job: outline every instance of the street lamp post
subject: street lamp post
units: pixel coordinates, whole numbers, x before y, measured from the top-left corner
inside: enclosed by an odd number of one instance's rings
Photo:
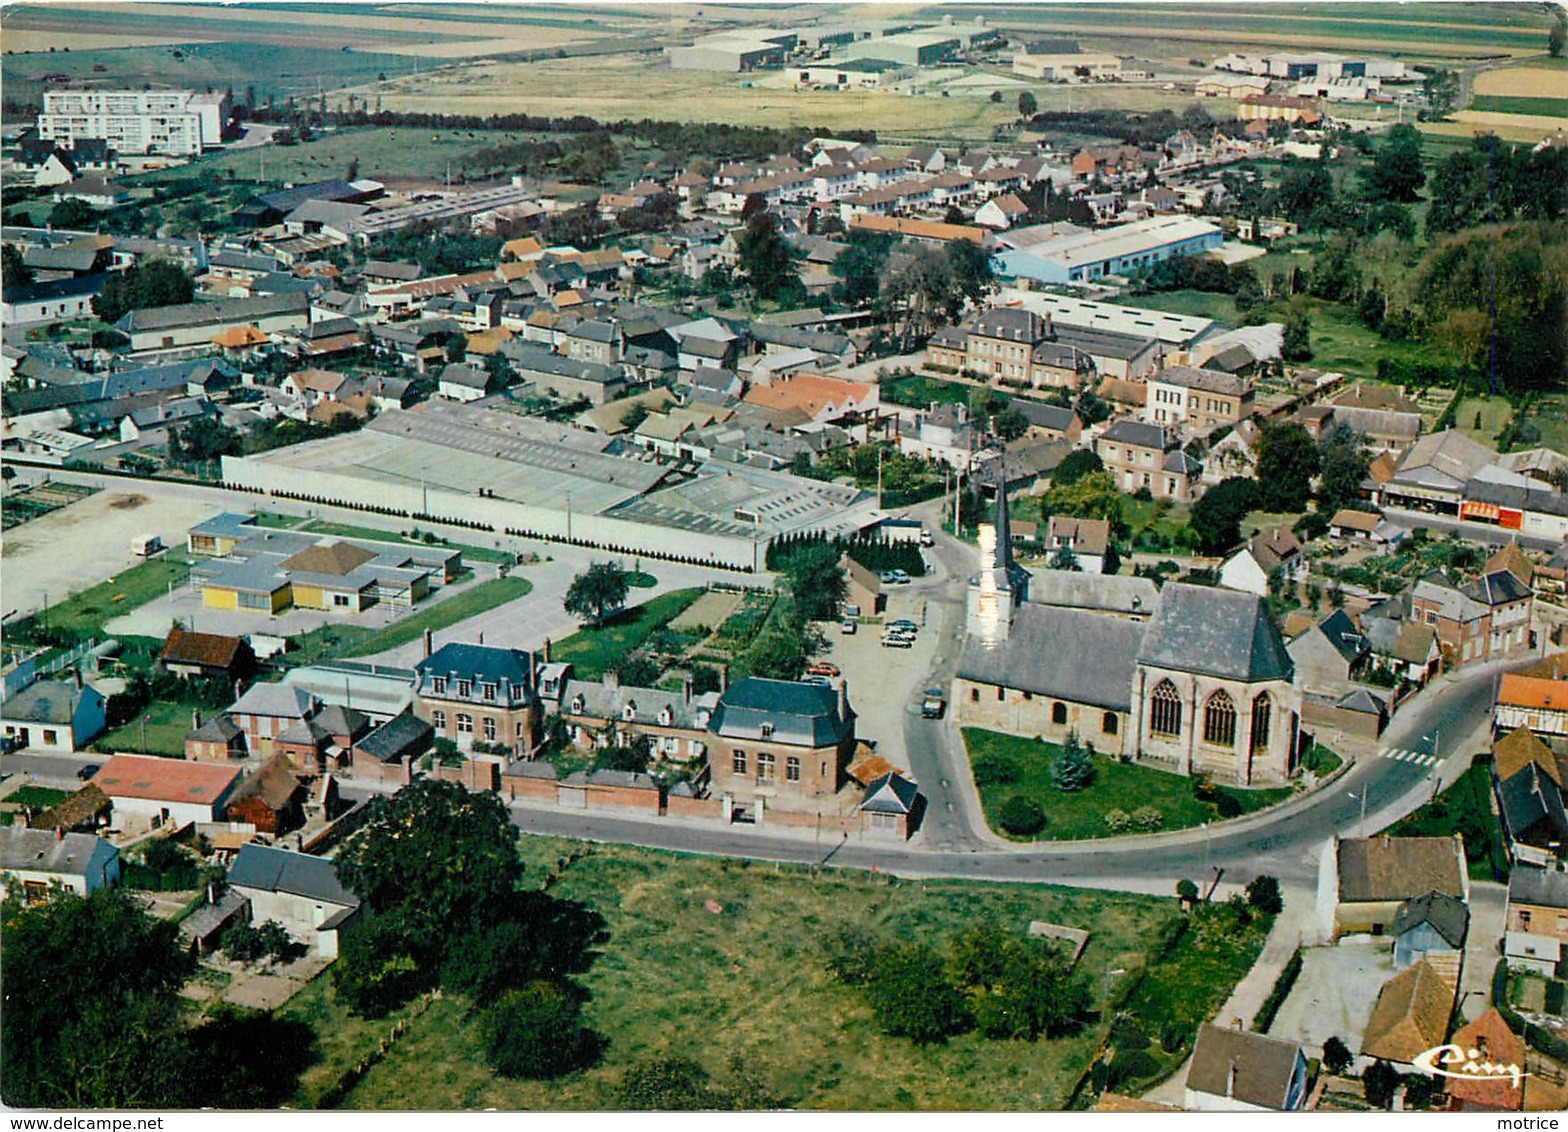
[[[1360,823],[1364,835],[1364,829],[1366,821],[1367,787],[1363,787],[1363,789],[1359,795],[1360,807]],[[1354,792],[1347,792],[1347,796],[1353,799],[1357,799],[1358,795]]]

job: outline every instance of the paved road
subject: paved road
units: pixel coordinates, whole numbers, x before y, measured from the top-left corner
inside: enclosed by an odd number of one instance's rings
[[[1555,540],[1521,536],[1517,532],[1505,530],[1494,525],[1470,521],[1419,511],[1389,508],[1383,512],[1396,525],[1412,529],[1421,528],[1436,532],[1461,534],[1467,539],[1495,547],[1501,547],[1516,539],[1524,549],[1552,551],[1561,545],[1561,540]]]

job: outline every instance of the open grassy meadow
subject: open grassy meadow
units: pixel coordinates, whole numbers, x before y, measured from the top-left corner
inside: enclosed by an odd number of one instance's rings
[[[1471,396],[1461,400],[1455,411],[1455,427],[1473,439],[1494,448],[1496,438],[1513,418],[1513,405],[1503,397],[1492,398]]]
[[[603,627],[582,629],[551,646],[555,661],[572,663],[579,679],[599,680],[605,671],[613,668],[628,654],[669,623],[706,592],[696,588],[671,591],[638,605],[633,605],[607,620]]]
[[[120,727],[104,733],[92,745],[95,750],[105,753],[142,753],[184,758],[184,737],[192,728],[191,707],[182,704],[154,701],[141,715]]]
[[[858,926],[935,944],[987,918],[1020,933],[1036,918],[1093,932],[1080,964],[1098,999],[1108,971],[1145,968],[1160,926],[1177,911],[1174,900],[1038,886],[901,880],[891,877],[685,856],[630,847],[594,846],[562,873],[551,895],[584,902],[607,920],[609,936],[582,983],[590,995],[585,1019],[609,1041],[601,1064],[553,1083],[511,1082],[487,1070],[461,1000],[441,999],[410,1023],[404,1038],[342,1100],[353,1109],[584,1109],[616,1107],[616,1087],[629,1065],[665,1055],[693,1057],[718,1078],[735,1059],[790,1107],[841,1110],[1046,1110],[1062,1108],[1087,1067],[1102,1033],[1098,1023],[1054,1041],[988,1041],[973,1033],[929,1048],[881,1034],[860,992],[833,981],[824,968],[822,942],[841,927]],[[324,976],[286,1007],[283,1014],[308,1020],[320,1035],[323,1059],[304,1076],[296,1104],[311,1108],[340,1071],[368,1051],[414,1006],[373,1024],[346,1015]],[[1257,954],[1255,940],[1232,939],[1223,969],[1183,978],[1180,998],[1206,1018]],[[578,844],[525,836],[522,851],[534,878]]]

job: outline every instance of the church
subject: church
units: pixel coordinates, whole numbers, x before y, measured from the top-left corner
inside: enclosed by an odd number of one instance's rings
[[[981,567],[968,586],[966,641],[954,680],[953,703],[959,723],[1061,743],[1071,732],[1095,749],[1184,775],[1206,774],[1221,782],[1247,786],[1280,785],[1297,773],[1301,699],[1286,646],[1263,600],[1255,594],[1173,582],[1166,585],[1153,605],[1114,612],[1060,607],[1030,601],[1031,574],[1013,559],[1004,488],[991,523],[980,526]]]

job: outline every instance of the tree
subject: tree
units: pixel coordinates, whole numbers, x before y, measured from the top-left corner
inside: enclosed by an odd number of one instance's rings
[[[1079,563],[1077,556],[1071,547],[1066,545],[1054,548],[1047,559],[1046,565],[1048,569],[1072,572],[1081,572],[1082,568]]]
[[[1286,313],[1282,338],[1281,355],[1284,360],[1296,362],[1310,360],[1312,356],[1310,341],[1310,319],[1305,308],[1293,303]]]
[[[152,260],[140,263],[123,273],[111,274],[101,293],[92,300],[92,310],[103,322],[114,323],[131,310],[189,303],[194,295],[194,281],[177,263],[167,260]]]
[[[1050,513],[1082,518],[1109,519],[1113,539],[1127,538],[1128,530],[1122,511],[1122,496],[1109,472],[1099,471],[1084,476],[1069,485],[1053,484],[1045,497]]]
[[[697,1062],[685,1057],[671,1057],[640,1063],[627,1070],[617,1090],[617,1098],[620,1105],[629,1110],[692,1111],[711,1108],[710,1076]]]
[[[1261,875],[1254,878],[1246,887],[1246,896],[1249,905],[1265,915],[1278,915],[1283,909],[1283,902],[1279,882],[1273,876]]]
[[[1047,819],[1041,806],[1024,795],[1014,794],[1007,798],[998,811],[998,823],[1005,832],[1017,836],[1026,837],[1034,835],[1045,827]]]
[[[1096,770],[1075,734],[1070,732],[1050,767],[1053,786],[1059,791],[1069,793],[1081,791],[1092,784],[1096,775]]]
[[[1020,117],[1026,120],[1032,119],[1038,110],[1038,104],[1035,96],[1030,90],[1025,90],[1018,95],[1018,110]]]
[[[1565,44],[1568,39],[1568,20],[1561,11],[1557,10],[1554,15],[1554,21],[1548,33],[1548,53],[1551,58],[1555,59],[1563,57]]]
[[[1259,441],[1259,451],[1256,471],[1262,509],[1275,512],[1298,512],[1304,510],[1311,490],[1311,481],[1318,471],[1320,464],[1318,449],[1305,429],[1292,421],[1265,427]]]
[[[770,212],[763,211],[751,216],[736,243],[738,263],[759,300],[772,300],[799,291],[801,286],[791,247],[779,230],[775,219]]]
[[[34,280],[34,271],[25,264],[23,253],[14,244],[6,243],[0,249],[0,276],[6,287],[29,284]]]
[[[1368,195],[1372,199],[1407,203],[1416,200],[1427,178],[1422,163],[1422,135],[1413,125],[1401,123],[1396,125],[1389,131],[1366,172]]]
[[[1051,483],[1053,487],[1065,487],[1076,483],[1087,475],[1104,471],[1104,463],[1092,449],[1078,448],[1068,454],[1051,474]]]
[[[1034,1040],[1043,1035],[1055,1035],[1069,1030],[1089,1007],[1088,981],[1075,975],[1056,944],[1046,940],[1016,937],[987,922],[966,932],[953,947],[949,963],[951,978],[963,989],[978,1028],[985,1036],[993,1039]]]
[[[1320,445],[1320,475],[1318,491],[1318,510],[1330,517],[1340,509],[1354,505],[1360,497],[1361,486],[1368,476],[1369,462],[1358,435],[1346,425],[1333,428]]]
[[[79,229],[95,224],[99,215],[96,209],[84,201],[73,197],[62,200],[53,206],[48,215],[47,222],[51,228]]]
[[[887,259],[893,243],[892,238],[880,233],[871,233],[858,230],[850,234],[847,248],[830,267],[831,273],[842,281],[835,287],[837,300],[854,309],[869,306],[875,302],[880,292]]]
[[[27,907],[14,895],[0,910],[0,943],[5,955],[5,1009],[0,1015],[0,1061],[5,1103],[12,1107],[94,1109],[182,1107],[195,1101],[185,1093],[186,1039],[178,991],[194,967],[172,921],[149,917],[127,890],[106,887],[84,898],[61,892]]]
[[[1013,408],[1008,408],[994,416],[992,420],[992,429],[1001,440],[1009,443],[1021,437],[1028,430],[1030,422],[1022,412]]]
[[[1460,93],[1460,80],[1457,71],[1439,68],[1428,73],[1422,83],[1422,94],[1427,106],[1418,116],[1423,120],[1443,120],[1455,109]]]
[[[230,926],[221,937],[220,946],[225,956],[237,962],[254,962],[268,957],[277,962],[289,962],[304,955],[306,951],[305,946],[292,938],[282,924],[275,920],[268,920],[258,926],[242,920]]]
[[[792,599],[799,614],[806,621],[830,620],[836,616],[847,592],[847,582],[838,550],[832,543],[818,543],[803,547],[792,554],[784,567]]]
[[[580,1001],[557,984],[541,980],[507,991],[481,1015],[482,1043],[488,1065],[503,1077],[529,1079],[552,1079],[584,1067],[596,1057],[600,1043],[596,1034],[582,1023]]]
[[[872,977],[867,985],[867,995],[878,1024],[889,1035],[907,1037],[919,1045],[944,1042],[948,1037],[967,1029],[971,1021],[964,997],[948,978],[940,955],[926,945],[901,943],[883,946],[879,951]]]
[[[185,425],[169,429],[168,453],[171,461],[203,463],[239,453],[242,447],[239,433],[214,417],[199,417]]]
[[[1245,515],[1257,507],[1261,495],[1258,483],[1245,477],[1229,477],[1206,492],[1193,504],[1189,524],[1198,537],[1200,548],[1206,555],[1220,555],[1226,553],[1241,541],[1240,524]]]
[[[1184,905],[1191,906],[1196,904],[1199,896],[1199,891],[1197,886],[1192,880],[1184,878],[1176,884],[1176,893],[1179,899]]]
[[[608,612],[618,611],[624,606],[630,587],[628,574],[619,564],[613,561],[592,563],[588,570],[576,576],[567,591],[562,605],[567,612],[590,619],[596,627],[602,625]]]
[[[359,896],[374,920],[383,917],[384,931],[402,933],[409,956],[429,965],[445,940],[469,924],[492,919],[514,889],[518,873],[515,829],[497,795],[471,792],[453,782],[420,780],[390,796],[375,796],[366,807],[361,825],[341,848],[334,864],[344,885]]]
[[[1323,1044],[1322,1064],[1330,1073],[1341,1075],[1347,1071],[1353,1062],[1354,1056],[1344,1042],[1336,1036],[1330,1036]]]
[[[1385,1061],[1379,1059],[1362,1074],[1364,1094],[1368,1102],[1378,1108],[1387,1110],[1391,1105],[1394,1093],[1399,1083],[1399,1074]]]
[[[649,410],[647,404],[642,401],[634,401],[622,414],[620,420],[621,425],[629,431],[634,431],[649,417]]]

